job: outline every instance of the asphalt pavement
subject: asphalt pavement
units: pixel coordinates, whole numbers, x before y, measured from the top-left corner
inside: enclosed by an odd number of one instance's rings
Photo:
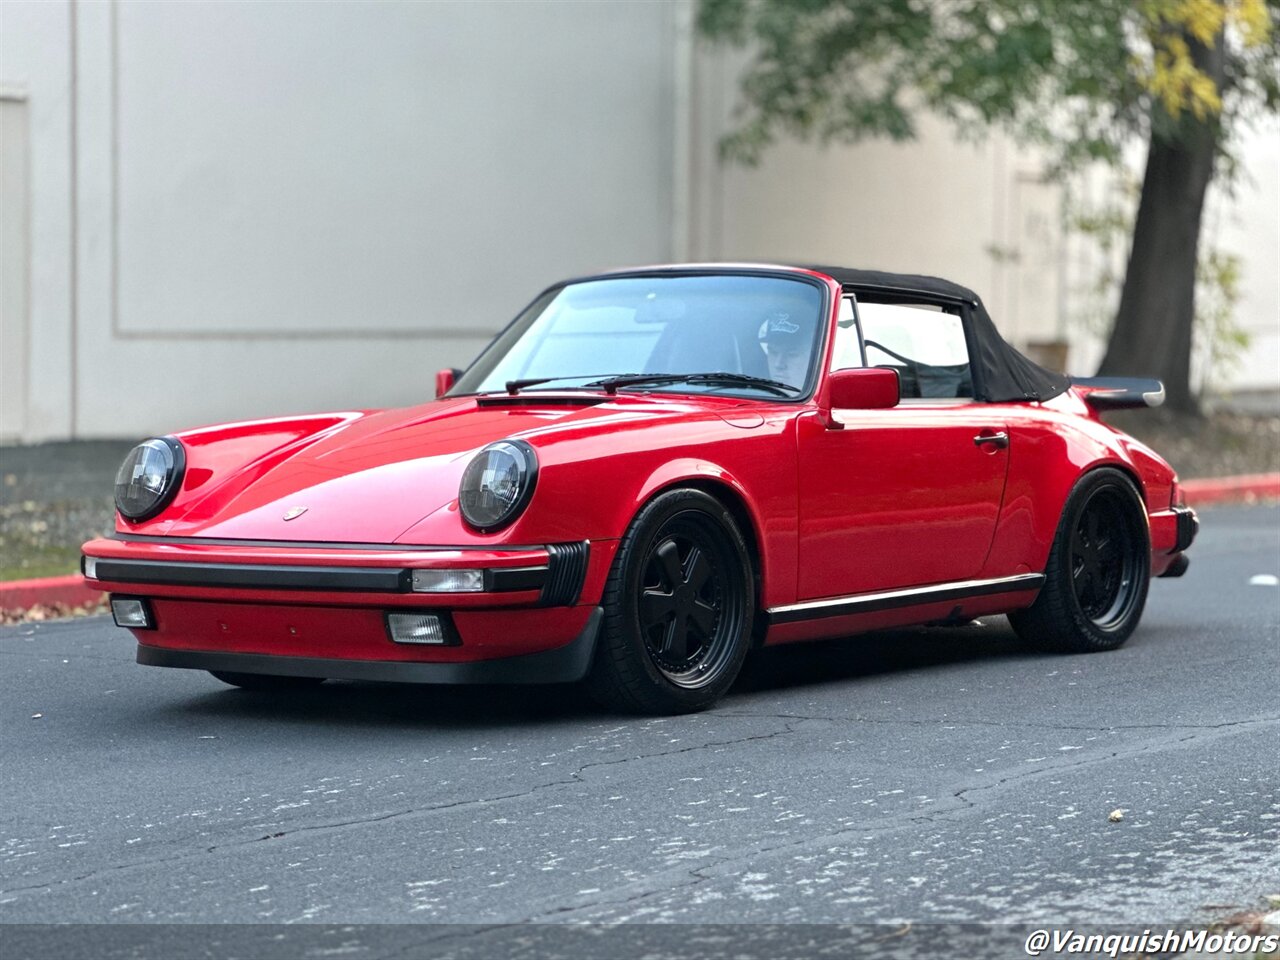
[[[0,628],[0,923],[96,925],[5,927],[8,956],[228,956],[305,955],[622,956],[621,937],[649,955],[818,955],[850,936],[911,954],[924,933],[983,936],[1024,925],[1189,925],[1280,890],[1280,587],[1250,580],[1280,574],[1280,507],[1207,510],[1188,575],[1154,582],[1142,625],[1121,651],[1077,657],[1024,652],[1002,617],[972,627],[919,629],[763,652],[718,709],[694,716],[653,719],[607,714],[568,689],[411,687],[331,682],[314,691],[284,695],[236,691],[201,673],[136,666],[132,637],[101,618]]]

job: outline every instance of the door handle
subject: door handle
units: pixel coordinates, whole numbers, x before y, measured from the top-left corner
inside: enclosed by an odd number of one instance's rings
[[[998,449],[1003,449],[1008,447],[1009,443],[1009,438],[1007,432],[1001,432],[980,434],[972,439],[976,446],[991,445]]]

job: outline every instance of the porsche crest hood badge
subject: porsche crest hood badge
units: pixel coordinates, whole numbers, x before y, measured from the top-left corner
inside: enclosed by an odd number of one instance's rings
[[[296,506],[290,508],[284,513],[283,518],[284,521],[290,521],[295,519],[307,512],[308,508],[305,506]]]

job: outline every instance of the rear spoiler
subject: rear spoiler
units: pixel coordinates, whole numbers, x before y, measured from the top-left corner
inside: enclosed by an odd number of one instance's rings
[[[1159,379],[1120,377],[1070,377],[1071,388],[1095,410],[1107,410],[1161,406],[1166,398],[1163,383]]]

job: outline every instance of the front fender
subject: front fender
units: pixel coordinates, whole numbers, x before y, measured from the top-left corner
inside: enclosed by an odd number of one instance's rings
[[[796,540],[796,455],[790,416],[766,419],[749,429],[731,425],[714,415],[704,419],[657,425],[626,434],[573,436],[559,433],[553,440],[530,435],[540,460],[538,483],[525,513],[508,527],[491,534],[476,533],[461,521],[455,499],[401,535],[397,542],[421,544],[539,544],[582,540],[617,541],[623,536],[641,506],[661,490],[684,483],[720,487],[740,502],[754,529],[742,533],[753,536],[760,547],[764,589],[768,603],[793,602]]]
[[[164,533],[175,519],[182,517],[196,504],[217,490],[226,493],[229,486],[245,486],[272,465],[288,458],[307,445],[366,416],[366,412],[351,411],[316,415],[274,418],[223,424],[183,431],[173,435],[182,445],[187,462],[180,489],[172,502],[157,516],[142,523],[134,523],[116,513],[116,529],[121,532]]]

